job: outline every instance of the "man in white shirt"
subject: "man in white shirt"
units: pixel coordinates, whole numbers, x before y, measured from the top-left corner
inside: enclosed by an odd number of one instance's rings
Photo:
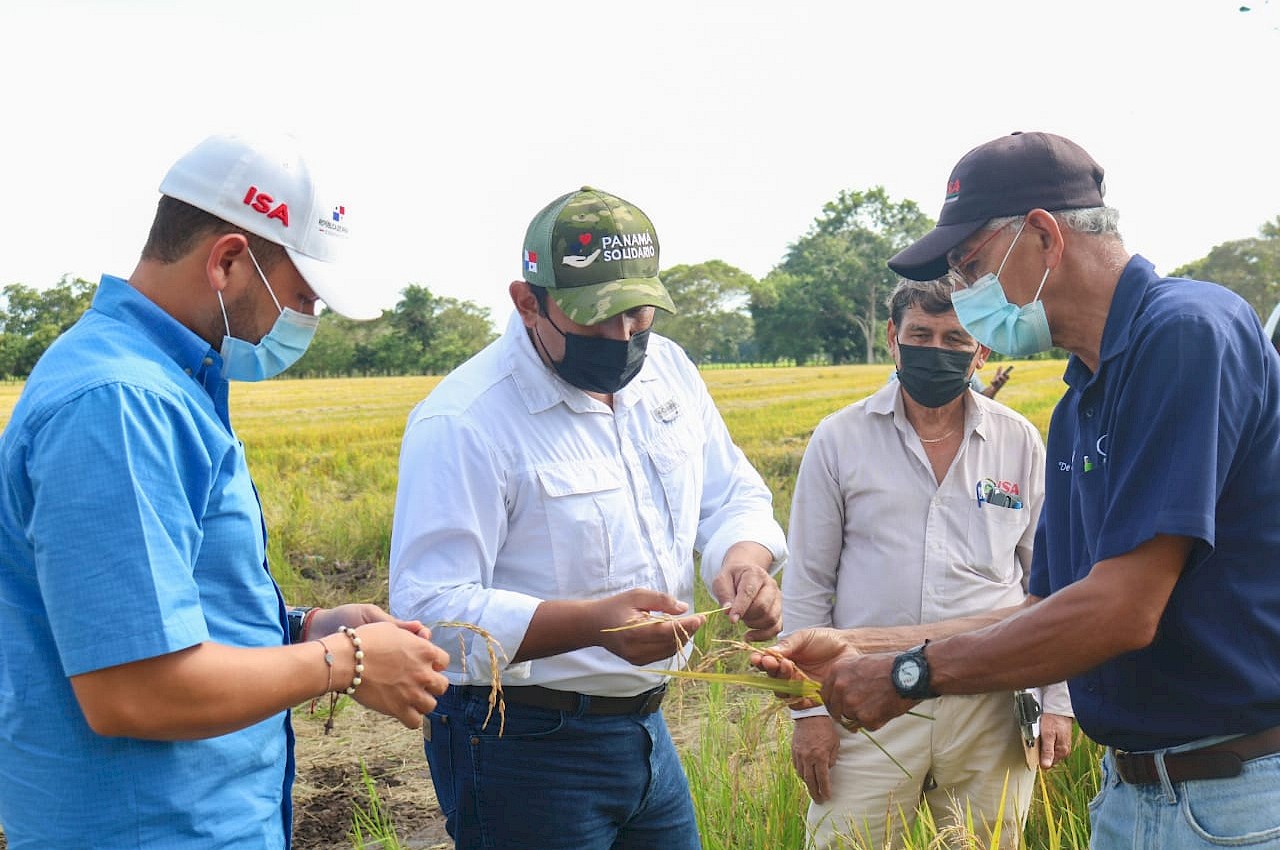
[[[770,492],[729,435],[694,365],[674,343],[650,333],[656,308],[675,310],[658,276],[657,236],[645,213],[623,199],[585,187],[554,200],[529,225],[522,252],[523,277],[508,288],[516,309],[503,336],[447,377],[411,414],[403,441],[391,554],[390,605],[432,624],[459,620],[481,627],[500,643],[507,657],[497,656],[506,708],[504,724],[488,715],[492,666],[486,643],[471,632],[440,626],[435,634],[442,646],[460,646],[447,673],[452,683],[428,721],[426,750],[438,798],[458,848],[699,848],[688,785],[659,708],[665,689],[663,677],[639,668],[680,666],[690,636],[706,619],[692,614],[696,551],[701,553],[701,577],[732,620],[746,623],[748,640],[766,640],[780,628],[781,601],[773,575],[787,557],[784,534],[774,519]],[[652,612],[670,616],[642,628],[608,631]]]
[[[788,633],[813,626],[838,628],[924,626],[910,638],[918,644],[929,636],[927,624],[1020,604],[1025,597],[1032,546],[1043,494],[1044,448],[1038,432],[1024,417],[970,389],[969,379],[989,354],[961,327],[951,305],[949,284],[902,282],[889,297],[888,340],[899,378],[872,395],[833,414],[819,424],[804,455],[796,484],[789,534],[791,557],[783,578],[784,620]],[[909,777],[869,739],[834,722],[823,707],[794,711],[793,762],[812,798],[808,819],[814,846],[826,848],[855,835],[878,849],[915,820],[918,803],[927,799],[938,826],[964,825],[969,811],[977,828],[994,826],[1003,801],[1002,845],[1017,846],[1034,785],[1010,692],[976,696],[953,696],[924,701],[917,710],[935,719],[901,716],[875,733],[874,738],[911,773]],[[1072,723],[1065,685],[1046,688],[1040,758],[1046,768],[1068,753]]]

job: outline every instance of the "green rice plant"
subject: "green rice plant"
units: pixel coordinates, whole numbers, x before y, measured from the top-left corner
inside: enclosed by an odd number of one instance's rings
[[[804,847],[807,792],[792,768],[790,758],[790,719],[783,713],[769,710],[773,698],[708,688],[703,711],[704,720],[696,740],[685,747],[682,756],[705,850],[739,850],[743,848],[799,848]]]
[[[364,805],[356,804],[353,810],[351,830],[348,834],[354,850],[403,850],[390,815],[382,803],[373,780],[366,769],[365,761],[360,759],[361,778],[368,798],[368,803]]]

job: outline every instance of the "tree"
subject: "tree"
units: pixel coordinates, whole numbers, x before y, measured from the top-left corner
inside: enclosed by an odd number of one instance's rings
[[[751,341],[753,330],[751,319],[746,309],[750,293],[757,283],[749,274],[720,260],[711,260],[693,265],[677,265],[662,273],[661,278],[679,312],[673,315],[662,315],[658,327],[659,333],[679,343],[695,363],[714,362],[738,362],[743,359],[744,349]]]
[[[36,362],[53,341],[79,319],[90,306],[97,287],[96,283],[66,275],[53,287],[41,290],[18,283],[7,285],[0,292],[4,305],[0,312],[0,377],[26,377]]]
[[[1250,303],[1264,321],[1280,299],[1280,215],[1274,220],[1261,225],[1258,237],[1225,242],[1214,247],[1207,256],[1174,270],[1173,275],[1215,282],[1230,288]]]
[[[865,191],[845,190],[825,206],[806,234],[790,247],[784,260],[767,279],[770,285],[757,288],[750,305],[760,348],[804,363],[824,354],[832,363],[875,362],[877,351],[884,351],[881,306],[897,280],[886,264],[892,255],[927,232],[934,224],[912,201],[892,202],[882,186]]]
[[[296,376],[371,374],[441,374],[447,372],[480,350],[494,338],[488,310],[468,301],[435,296],[424,286],[410,285],[403,290],[401,299],[393,310],[372,321],[360,322],[333,315],[325,316],[308,351],[290,373]]]

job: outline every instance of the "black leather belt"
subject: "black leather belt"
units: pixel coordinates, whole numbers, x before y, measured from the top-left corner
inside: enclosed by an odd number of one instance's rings
[[[1166,754],[1164,758],[1166,772],[1172,783],[1196,780],[1227,778],[1239,775],[1247,761],[1280,752],[1280,725],[1264,731],[1188,752]],[[1114,750],[1113,755],[1120,778],[1128,784],[1155,784],[1161,782],[1153,753],[1136,753]]]
[[[594,716],[614,716],[630,714],[649,715],[659,710],[667,689],[666,683],[658,687],[631,697],[619,697],[597,696],[536,686],[504,686],[501,693],[507,703],[558,711],[577,712],[585,702],[583,714]],[[461,695],[478,697],[487,700],[492,690],[489,686],[457,686],[449,690],[455,690]]]

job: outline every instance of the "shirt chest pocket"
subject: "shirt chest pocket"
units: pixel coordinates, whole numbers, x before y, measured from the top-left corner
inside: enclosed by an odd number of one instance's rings
[[[631,514],[621,472],[607,461],[557,464],[536,469],[536,475],[543,492],[544,519],[551,550],[558,594],[562,598],[595,598],[615,593],[623,587],[623,580],[615,575],[616,550],[623,543],[627,518]]]
[[[687,425],[682,423],[664,431],[649,441],[645,451],[657,475],[666,504],[666,511],[658,510],[666,517],[671,531],[679,538],[682,524],[694,528],[696,524],[687,521],[699,516],[699,497],[702,491],[704,473],[702,456],[703,446],[701,436]],[[684,551],[692,547],[692,541],[677,539],[677,551]]]
[[[977,504],[975,500],[965,500],[968,504],[967,553],[966,566],[983,578],[1006,586],[1021,580],[1015,549],[1027,529],[1030,513],[1026,508],[1016,508],[990,503]]]

